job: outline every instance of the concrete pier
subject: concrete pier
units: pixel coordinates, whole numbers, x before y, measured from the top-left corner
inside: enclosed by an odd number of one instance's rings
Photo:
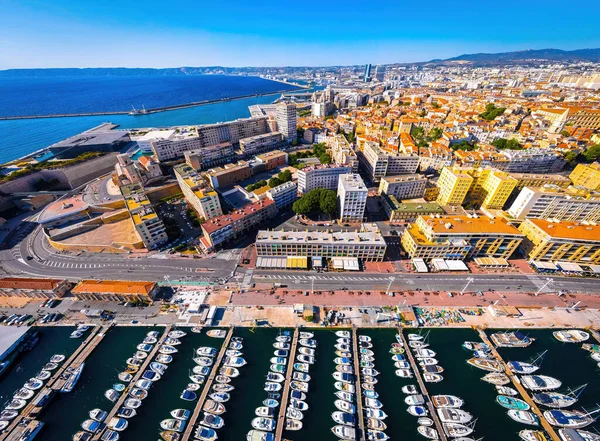
[[[360,370],[360,360],[358,348],[358,340],[356,328],[352,326],[352,340],[353,358],[355,375],[356,381],[355,385],[356,389],[356,402],[358,426],[358,433],[357,440],[362,441],[366,440],[366,433],[364,424],[363,401]]]
[[[512,382],[512,384],[519,393],[524,401],[531,406],[530,411],[534,413],[539,419],[540,423],[543,428],[551,437],[553,441],[561,441],[553,426],[550,425],[544,417],[542,412],[537,405],[532,399],[526,389],[522,385],[515,375],[512,372],[505,361],[504,361],[495,347],[482,329],[478,328],[477,330],[482,341],[490,347],[495,358],[503,365],[505,372],[504,372]]]
[[[234,327],[230,328],[219,353],[214,363],[211,371],[204,385],[204,387],[194,410],[190,418],[187,423],[185,431],[182,434],[181,441],[188,441],[192,436],[193,431],[203,407],[207,396],[210,391],[214,379],[218,374],[221,363],[233,335]]]
[[[292,379],[294,359],[297,347],[299,334],[298,328],[296,328],[294,332],[288,360],[286,377],[283,388],[276,430],[275,441],[282,441],[282,433],[285,427],[285,417],[290,391],[290,384]]]
[[[153,349],[145,359],[143,363],[130,382],[129,385],[121,395],[109,412],[104,423],[108,423],[116,414],[125,401],[129,396],[129,391],[140,378],[149,365],[153,360],[162,345],[168,334],[172,330],[172,325],[168,325],[165,329],[162,335],[156,344]],[[94,435],[93,440],[99,440],[103,432],[108,429],[104,429]]]
[[[447,441],[447,437],[444,431],[435,408],[432,402],[424,381],[421,374],[420,367],[416,362],[412,354],[411,349],[406,339],[403,334],[402,329],[398,327],[398,332],[402,339],[407,357],[412,367],[414,374],[422,393],[426,398],[426,402],[430,415],[434,422],[441,441]]]

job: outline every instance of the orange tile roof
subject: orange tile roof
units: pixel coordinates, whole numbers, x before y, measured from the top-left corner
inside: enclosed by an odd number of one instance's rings
[[[79,293],[84,294],[90,293],[123,294],[129,294],[148,295],[154,288],[157,282],[131,281],[117,281],[105,280],[101,281],[95,280],[82,280],[71,292],[75,294]]]
[[[62,281],[61,279],[51,279],[29,278],[7,277],[0,279],[0,289],[14,289],[37,290],[45,290],[50,291],[56,288]]]
[[[263,200],[249,204],[231,213],[218,216],[208,220],[202,224],[202,228],[208,235],[218,230],[258,211],[276,202],[268,198]]]
[[[472,234],[487,233],[517,235],[522,236],[522,233],[516,228],[503,220],[491,219],[483,216],[475,218],[466,216],[447,215],[433,218],[423,217],[435,233],[440,234],[464,234],[468,233]]]
[[[579,223],[563,221],[561,222],[550,222],[546,220],[538,219],[527,219],[526,222],[530,222],[550,236],[556,238],[583,241],[596,242],[600,242],[600,225],[583,225]]]

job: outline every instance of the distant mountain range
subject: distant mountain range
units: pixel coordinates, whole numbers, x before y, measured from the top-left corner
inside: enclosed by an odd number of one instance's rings
[[[528,50],[499,53],[487,53],[465,54],[443,60],[432,60],[428,63],[441,64],[456,64],[461,62],[466,64],[481,65],[496,65],[537,63],[546,61],[565,62],[575,62],[579,61],[596,62],[600,62],[600,48],[593,49],[580,49],[568,51],[557,49],[550,49]]]

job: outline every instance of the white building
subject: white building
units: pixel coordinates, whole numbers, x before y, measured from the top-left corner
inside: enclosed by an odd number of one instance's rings
[[[301,193],[306,193],[317,188],[322,188],[332,190],[336,190],[338,186],[339,176],[343,174],[351,173],[352,170],[350,166],[344,166],[333,164],[327,165],[319,165],[311,167],[307,167],[298,171],[298,191]]]
[[[342,174],[339,178],[337,193],[340,212],[340,222],[362,222],[364,218],[364,214],[366,207],[366,203],[368,194],[368,190],[359,174]]]
[[[420,159],[418,155],[403,155],[397,154],[383,150],[375,142],[365,142],[362,154],[362,158],[363,166],[372,180],[377,182],[382,177],[387,175],[410,174],[414,174],[418,168]]]
[[[283,135],[285,139],[289,142],[297,138],[297,113],[296,104],[292,102],[282,102],[277,104],[276,119],[278,131]]]
[[[281,210],[290,207],[297,198],[297,184],[291,181],[288,181],[267,191],[266,196],[267,197],[275,202],[278,210]]]
[[[405,175],[389,176],[381,178],[379,189],[379,194],[385,194],[396,197],[399,200],[421,198],[424,196],[427,182],[427,178],[419,174],[407,174]]]

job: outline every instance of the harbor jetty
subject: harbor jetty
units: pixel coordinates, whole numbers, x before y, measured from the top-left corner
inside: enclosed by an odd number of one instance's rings
[[[285,427],[285,418],[290,391],[290,385],[293,372],[293,368],[292,368],[297,347],[299,334],[299,330],[297,327],[294,332],[291,347],[287,372],[282,393],[282,397],[276,429],[275,441],[282,441],[282,434]]]
[[[192,438],[192,434],[197,421],[212,385],[212,383],[217,375],[223,358],[233,335],[234,329],[232,326],[228,332],[217,358],[214,363],[210,374],[207,379],[197,404],[187,424],[186,428],[181,437],[181,441],[187,441]]]
[[[411,350],[401,328],[398,328],[398,334],[401,336],[407,357],[410,363],[416,379],[423,394],[426,398],[427,407],[437,429],[441,441],[448,441],[447,437],[437,413],[434,407],[422,376],[419,367],[414,358]]]
[[[141,377],[150,363],[155,357],[158,351],[162,345],[168,334],[172,330],[172,325],[167,325],[160,339],[153,349],[145,359],[143,363],[129,384],[135,384]],[[126,389],[121,395],[105,419],[105,421],[110,421],[116,414],[128,397],[128,393],[129,389]],[[99,440],[106,429],[106,428],[96,433],[91,440]]]
[[[356,327],[352,326],[352,340],[353,358],[356,383],[357,412],[357,416],[359,428],[359,433],[356,440],[365,441],[366,437],[366,433],[364,423],[363,405],[362,401],[363,399],[362,394],[361,381],[359,357],[358,346],[358,340]]]
[[[67,369],[74,370],[78,368],[89,356],[102,340],[112,325],[106,325],[104,326],[95,326],[88,336],[74,352],[62,365],[39,391],[33,399],[22,409],[21,413],[17,416],[0,436],[0,441],[19,441],[25,439],[30,434],[41,429],[43,423],[35,419],[40,412],[61,389],[67,380],[63,376]]]
[[[518,391],[524,401],[530,406],[530,410],[539,418],[540,423],[546,432],[551,437],[553,441],[561,441],[561,440],[555,430],[544,417],[542,412],[533,400],[517,378],[510,369],[499,353],[494,345],[489,339],[483,329],[477,327],[477,330],[482,341],[490,347],[494,356],[502,365],[506,374],[511,381],[516,390]]]

